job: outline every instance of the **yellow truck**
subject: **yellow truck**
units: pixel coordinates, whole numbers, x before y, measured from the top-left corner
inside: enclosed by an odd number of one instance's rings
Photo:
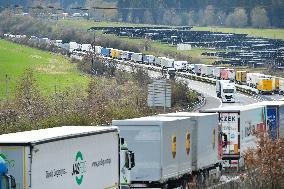
[[[112,49],[111,52],[111,57],[115,59],[118,59],[119,52],[118,51],[120,50],[116,49]]]
[[[247,71],[236,71],[236,82],[239,84],[245,84],[247,79]]]
[[[260,94],[274,94],[274,91],[273,78],[263,77],[265,78],[258,78],[257,85],[257,87],[256,87]]]

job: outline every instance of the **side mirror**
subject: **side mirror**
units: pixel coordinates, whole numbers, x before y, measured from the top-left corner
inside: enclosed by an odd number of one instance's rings
[[[10,175],[11,187],[11,189],[16,189],[16,182],[14,177]]]

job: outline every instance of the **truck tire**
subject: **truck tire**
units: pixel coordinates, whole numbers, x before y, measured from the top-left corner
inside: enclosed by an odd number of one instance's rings
[[[169,184],[168,183],[164,183],[162,186],[162,189],[170,189],[169,186]]]
[[[189,186],[188,179],[183,179],[181,186],[181,189],[189,189]]]

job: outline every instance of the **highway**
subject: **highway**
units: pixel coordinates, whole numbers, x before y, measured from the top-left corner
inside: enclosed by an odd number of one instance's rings
[[[177,80],[181,81],[186,82],[191,89],[196,91],[202,94],[205,98],[205,105],[198,110],[202,110],[216,108],[224,106],[232,106],[245,105],[255,103],[261,100],[259,100],[247,95],[245,95],[241,93],[236,93],[236,103],[222,103],[220,99],[216,97],[216,92],[215,87],[214,85],[198,81],[188,79],[180,77],[176,77]],[[153,71],[148,69],[148,73],[150,77],[155,78],[161,78],[162,76],[161,72]],[[125,70],[130,72],[132,70],[131,66],[124,65],[120,64],[117,69],[120,69]],[[148,68],[150,66],[142,65],[140,66]],[[267,95],[267,96],[271,98],[271,97]],[[275,97],[275,95],[272,96]]]

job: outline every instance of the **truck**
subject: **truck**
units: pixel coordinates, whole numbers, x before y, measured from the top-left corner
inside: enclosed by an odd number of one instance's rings
[[[201,76],[212,77],[213,77],[213,68],[215,68],[211,65],[202,65],[201,68]]]
[[[174,59],[166,58],[167,57],[161,59],[161,67],[164,68],[173,68],[174,66]]]
[[[257,88],[258,79],[260,78],[264,78],[265,76],[264,74],[260,73],[247,73],[247,79],[246,83],[248,87],[249,86],[253,88]]]
[[[186,61],[174,61],[174,68],[178,71],[186,71],[189,63]]]
[[[113,120],[112,125],[119,127],[121,136],[129,143],[128,148],[134,152],[135,156],[135,167],[130,170],[130,179],[131,187],[136,188],[164,188],[164,189],[180,187],[187,188],[191,178],[195,176],[199,178],[206,178],[211,171],[217,172],[220,167],[220,161],[218,157],[218,116],[214,114],[203,115],[199,114],[193,115],[185,117],[177,116],[155,116],[129,119],[123,120]]]
[[[284,95],[284,78],[280,78],[279,81],[279,93],[280,95]]]
[[[228,69],[222,69],[221,72],[221,78],[222,80],[226,80],[235,81],[235,71],[236,70],[232,69],[226,68]]]
[[[29,131],[0,135],[0,155],[5,162],[6,169],[0,169],[1,182],[0,186],[5,186],[5,182],[11,185],[0,189],[45,189],[80,188],[84,189],[95,188],[101,189],[106,188],[114,189],[123,188],[129,188],[129,171],[134,165],[134,157],[133,153],[127,150],[127,146],[124,140],[120,139],[117,127],[102,127],[80,126],[66,126],[60,127]],[[10,175],[6,174],[8,169]]]
[[[219,80],[220,78],[221,80],[221,72],[223,69],[227,69],[224,67],[215,67],[213,70],[213,76],[214,78]]]
[[[256,148],[256,136],[254,135],[254,131],[263,131],[266,127],[266,110],[265,106],[259,105],[240,105],[242,106],[237,106],[223,107],[214,109],[204,110],[201,112],[214,113],[219,113],[219,123],[221,127],[221,131],[223,152],[222,158],[223,162],[223,167],[228,168],[232,168],[237,169],[244,166],[244,159],[243,154],[250,148]]]
[[[101,55],[105,57],[110,57],[111,56],[111,52],[112,48],[107,48],[103,47],[101,50]]]
[[[235,101],[235,96],[236,90],[235,83],[231,82],[229,81],[231,80],[216,80],[216,94],[218,98],[221,98],[222,102],[230,102],[234,103]]]
[[[267,119],[266,126],[267,126],[266,130],[270,135],[273,141],[274,140],[281,138],[284,138],[284,101],[262,101],[264,102],[259,102],[254,104],[255,106],[259,106],[262,105],[266,107],[266,115]]]
[[[260,77],[257,79],[257,83],[256,88],[258,91],[258,93],[263,94],[274,94],[273,78],[269,77]]]
[[[132,61],[138,63],[142,63],[143,62],[143,58],[142,53],[133,53],[131,59]]]
[[[194,64],[194,72],[197,76],[201,76],[201,67],[205,64]]]
[[[247,75],[247,71],[236,71],[236,80],[235,78],[236,82],[236,83],[241,84],[245,84],[246,82]]]

